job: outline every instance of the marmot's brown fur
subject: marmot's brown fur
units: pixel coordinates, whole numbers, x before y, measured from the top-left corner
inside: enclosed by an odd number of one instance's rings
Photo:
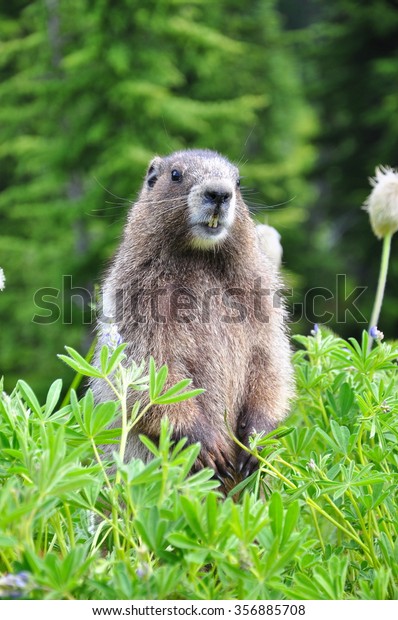
[[[279,293],[281,286],[276,269],[259,247],[254,225],[241,195],[238,169],[218,153],[206,150],[180,151],[164,158],[156,157],[149,167],[142,190],[128,217],[123,239],[104,283],[104,310],[117,325],[123,340],[128,343],[127,356],[138,363],[152,355],[158,367],[166,362],[169,369],[168,387],[184,378],[192,378],[192,387],[205,388],[205,393],[191,400],[167,406],[154,406],[130,435],[125,459],[150,456],[137,435],[143,433],[155,440],[159,434],[161,417],[167,415],[173,425],[175,438],[187,437],[189,442],[200,442],[202,447],[195,467],[210,466],[220,479],[237,481],[251,473],[257,464],[229,438],[224,421],[225,411],[235,435],[246,445],[252,430],[270,432],[286,415],[293,382],[288,338],[286,334],[286,315]],[[104,383],[93,381],[93,388],[98,401],[112,397]],[[131,404],[144,393],[131,392]],[[104,342],[100,331],[98,352]]]

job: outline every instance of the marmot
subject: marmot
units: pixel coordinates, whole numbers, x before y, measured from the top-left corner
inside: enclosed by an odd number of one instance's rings
[[[185,378],[192,378],[192,388],[205,388],[205,393],[187,401],[167,406],[154,406],[130,434],[125,459],[137,457],[148,459],[149,454],[137,435],[141,432],[156,441],[159,434],[161,417],[167,415],[173,426],[175,440],[185,436],[190,443],[201,442],[201,451],[194,468],[210,466],[220,480],[237,482],[255,469],[258,463],[230,439],[224,420],[225,411],[234,434],[247,446],[250,433],[273,430],[286,415],[293,384],[289,342],[286,330],[286,313],[280,296],[281,284],[276,268],[261,250],[254,225],[241,194],[239,170],[224,157],[210,150],[189,150],[176,152],[163,158],[155,157],[149,166],[142,189],[128,216],[123,239],[105,280],[103,290],[105,314],[112,317],[123,340],[128,343],[127,356],[138,363],[152,355],[158,368],[166,362],[170,371],[167,387]],[[101,400],[112,397],[103,383],[95,380],[92,385],[96,399]],[[144,393],[131,392],[131,404]],[[100,330],[97,354],[104,343]]]

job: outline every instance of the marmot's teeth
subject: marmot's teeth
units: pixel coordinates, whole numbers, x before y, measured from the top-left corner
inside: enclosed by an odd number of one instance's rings
[[[213,228],[217,228],[218,224],[218,215],[213,215],[210,219],[208,225],[208,226]]]

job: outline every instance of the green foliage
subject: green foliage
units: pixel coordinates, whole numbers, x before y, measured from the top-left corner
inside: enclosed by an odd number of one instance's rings
[[[199,451],[199,445],[173,444],[167,419],[162,422],[159,446],[143,436],[142,440],[154,456],[148,464],[136,459],[124,463],[127,434],[152,404],[194,397],[187,380],[164,392],[167,368],[156,369],[151,359],[147,375],[143,365],[124,368],[124,344],[111,351],[105,346],[96,368],[71,348],[62,359],[79,373],[108,381],[116,400],[95,405],[90,389],[80,401],[72,390],[70,403],[59,409],[60,381],[52,384],[43,405],[26,382],[20,381],[10,396],[2,392],[0,407],[1,430],[0,491],[0,571],[0,593],[1,597],[101,599],[395,599],[398,595],[397,444],[398,440],[397,345],[379,344],[369,352],[366,332],[361,342],[343,340],[323,331],[313,337],[296,337],[302,348],[295,354],[298,399],[289,427],[252,439],[250,451],[258,457],[260,469],[224,499],[210,469],[188,475]],[[127,389],[147,390],[151,401],[145,409],[126,410]],[[113,454],[102,461],[100,453],[105,442],[116,445]],[[118,420],[121,425],[109,429],[110,423]]]

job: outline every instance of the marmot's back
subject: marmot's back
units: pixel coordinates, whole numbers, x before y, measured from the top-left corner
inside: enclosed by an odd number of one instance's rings
[[[289,344],[285,329],[286,316],[278,291],[281,287],[276,269],[259,248],[254,225],[241,195],[238,169],[223,157],[211,151],[181,151],[164,158],[156,157],[150,164],[142,190],[128,217],[123,240],[104,283],[104,313],[115,322],[124,341],[128,343],[127,355],[138,362],[153,355],[158,366],[168,363],[170,385],[186,377],[192,378],[193,386],[205,388],[206,392],[192,400],[163,407],[154,407],[130,436],[127,457],[149,457],[137,434],[142,432],[155,440],[159,433],[161,416],[167,414],[173,425],[175,437],[186,436],[190,442],[201,441],[202,447],[196,466],[212,466],[220,478],[236,480],[249,474],[257,464],[229,439],[224,422],[225,410],[233,430],[245,445],[252,430],[269,432],[285,417],[292,388],[292,375]],[[94,381],[93,388],[99,400],[110,396],[103,385]],[[98,349],[102,346],[100,329]]]

